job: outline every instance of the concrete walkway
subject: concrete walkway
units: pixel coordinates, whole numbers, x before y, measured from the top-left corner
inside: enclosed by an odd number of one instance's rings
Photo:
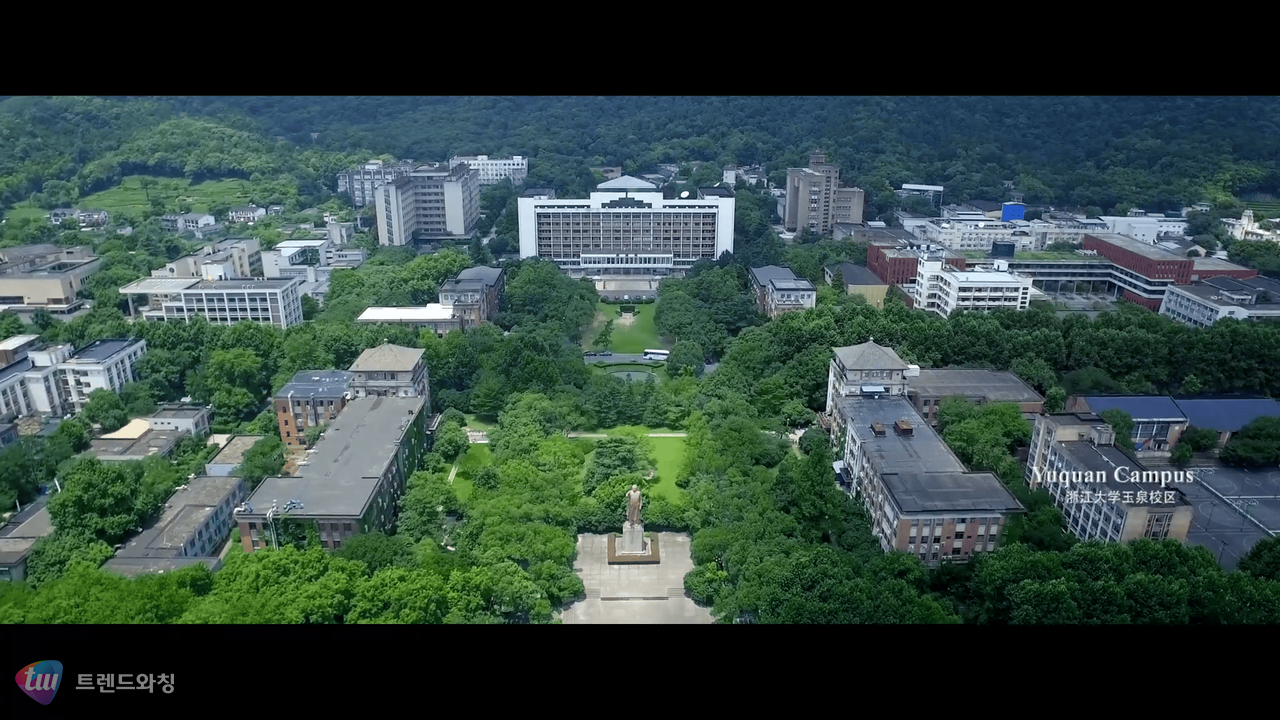
[[[452,467],[451,471],[448,477],[447,482],[451,486],[459,468],[459,463],[455,462]]]
[[[468,437],[469,443],[476,444],[485,444],[490,442],[486,432],[476,431],[469,429],[466,430]]]
[[[564,624],[710,624],[715,622],[708,609],[699,607],[686,595],[683,585],[683,576],[693,568],[690,552],[690,537],[682,533],[657,533],[661,550],[661,562],[655,565],[609,565],[607,561],[607,535],[579,534],[575,570],[583,580],[586,597],[567,607],[559,617]]]

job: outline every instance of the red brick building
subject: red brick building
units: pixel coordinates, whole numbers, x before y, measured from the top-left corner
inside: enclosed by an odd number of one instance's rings
[[[867,255],[867,267],[883,282],[890,285],[913,286],[916,281],[920,251],[904,243],[882,243],[869,243]],[[966,262],[964,257],[952,254],[943,260],[949,265],[961,271],[966,270]]]
[[[1115,273],[1113,281],[1121,290],[1124,299],[1154,311],[1159,311],[1165,291],[1170,285],[1187,285],[1193,281],[1219,276],[1247,279],[1257,276],[1256,271],[1215,258],[1188,258],[1168,251],[1156,246],[1118,234],[1086,234],[1083,239],[1083,249],[1095,251],[1126,273]]]

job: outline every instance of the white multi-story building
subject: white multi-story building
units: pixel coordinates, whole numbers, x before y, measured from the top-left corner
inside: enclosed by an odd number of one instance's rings
[[[385,164],[380,160],[373,159],[358,168],[347,170],[337,174],[337,192],[342,193],[349,193],[356,208],[375,203],[375,192],[378,187],[406,176],[417,167],[411,159]]]
[[[1196,327],[1208,327],[1223,319],[1232,318],[1243,321],[1269,319],[1280,319],[1280,283],[1262,276],[1248,279],[1239,279],[1222,276],[1210,278],[1203,282],[1190,285],[1176,285],[1166,288],[1159,313],[1181,323]]]
[[[1063,513],[1068,529],[1082,541],[1127,542],[1142,538],[1186,540],[1192,521],[1192,506],[1178,486],[1130,482],[1133,473],[1147,472],[1144,467],[1114,446],[1114,433],[1102,418],[1091,412],[1037,415],[1034,425],[1025,478],[1029,487],[1045,489]]]
[[[271,324],[284,329],[303,322],[300,296],[303,277],[276,279],[254,279],[209,281],[190,279],[143,279],[120,289],[120,293],[129,297],[130,314],[134,315],[132,298],[137,295],[160,296],[166,298],[148,307],[141,315],[147,320],[186,321],[195,316],[204,316],[210,323],[228,325],[243,321]]]
[[[1262,228],[1255,218],[1252,210],[1245,209],[1240,220],[1224,218],[1220,221],[1227,226],[1230,236],[1237,240],[1261,240],[1280,241],[1280,236],[1274,228]]]
[[[67,413],[57,376],[60,364],[72,357],[74,349],[71,345],[56,345],[41,347],[37,336],[17,336],[0,343],[0,355],[4,356],[5,365],[0,370],[0,422],[34,414],[61,416]]]
[[[505,179],[510,179],[513,184],[520,185],[528,175],[529,159],[518,155],[508,159],[492,159],[486,155],[478,156],[455,156],[449,160],[450,170],[464,163],[479,172],[478,182],[482,186],[495,184]]]
[[[757,300],[757,306],[762,314],[772,318],[791,311],[801,311],[814,308],[816,300],[816,290],[810,281],[796,276],[790,269],[773,266],[751,269],[752,288]]]
[[[990,251],[994,242],[1000,240],[1014,241],[1018,250],[1034,250],[1034,240],[1030,233],[1011,222],[1006,223],[985,218],[979,219],[971,219],[966,217],[958,219],[931,219],[919,225],[914,232],[922,241],[958,251]]]
[[[987,310],[999,308],[1026,310],[1029,305],[1032,287],[1032,278],[1007,271],[1007,262],[997,260],[990,269],[971,271],[960,271],[940,261],[922,259],[918,264],[913,307],[934,312],[946,317],[958,310]]]
[[[1101,216],[1097,218],[1107,224],[1107,232],[1123,235],[1153,245],[1162,235],[1184,235],[1187,228],[1187,222],[1185,218],[1178,217],[1170,218],[1157,214],[1145,214],[1134,216]],[[1095,230],[1089,234],[1097,234]]]
[[[734,198],[726,188],[714,188],[716,196],[699,190],[699,197],[667,200],[653,184],[628,176],[600,184],[587,200],[556,199],[553,192],[530,190],[518,199],[520,246],[520,256],[548,258],[573,276],[637,276],[650,278],[681,275],[698,260],[713,259],[733,250]]]
[[[125,384],[132,382],[136,379],[134,367],[146,351],[146,341],[138,339],[111,339],[97,341],[77,351],[57,366],[57,388],[62,399],[77,412],[81,411],[93,390],[104,389],[118,394]]]
[[[182,257],[151,273],[152,278],[201,278],[207,280],[222,280],[261,277],[263,268],[259,241],[254,238],[229,238],[206,247],[195,253]]]
[[[321,301],[327,293],[333,270],[354,269],[362,265],[366,258],[366,252],[359,248],[341,246],[335,247],[328,238],[290,240],[279,243],[273,250],[262,252],[263,276],[269,279],[292,278],[302,278],[301,292]]]
[[[380,245],[402,246],[412,244],[416,236],[424,238],[448,238],[465,237],[472,232],[479,217],[479,172],[464,163],[450,169],[434,166],[422,166],[405,176],[381,186],[376,193],[377,226]]]
[[[233,223],[244,223],[251,224],[257,220],[266,216],[268,210],[255,206],[240,206],[232,207],[228,212],[228,220]]]

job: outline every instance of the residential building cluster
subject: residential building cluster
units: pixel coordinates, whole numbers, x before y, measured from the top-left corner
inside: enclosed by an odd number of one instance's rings
[[[109,223],[110,214],[103,210],[67,208],[59,208],[51,211],[47,217],[52,225],[61,225],[68,220],[74,221],[80,228],[103,227]]]
[[[505,286],[505,274],[502,268],[480,266],[464,270],[440,287],[438,303],[409,307],[369,307],[357,318],[357,322],[372,324],[402,324],[417,328],[429,329],[441,336],[451,331],[469,328],[484,322],[491,322],[497,313]]]
[[[154,414],[146,418],[136,418],[114,432],[103,434],[91,439],[89,453],[101,461],[108,462],[117,461],[122,462],[143,460],[149,457],[168,457],[183,439],[189,437],[202,438],[210,433],[211,410],[207,405],[169,404],[160,407]]]
[[[655,279],[680,276],[699,260],[719,258],[723,252],[732,252],[735,199],[730,189],[722,187],[699,190],[697,198],[666,199],[654,184],[629,176],[601,183],[587,200],[558,199],[550,189],[527,189],[518,200],[520,257],[541,257],[552,261],[572,277]]]

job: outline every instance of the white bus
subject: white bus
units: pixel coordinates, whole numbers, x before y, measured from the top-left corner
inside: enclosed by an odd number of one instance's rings
[[[645,349],[643,357],[647,360],[665,361],[669,358],[670,352],[665,350],[657,349]]]

